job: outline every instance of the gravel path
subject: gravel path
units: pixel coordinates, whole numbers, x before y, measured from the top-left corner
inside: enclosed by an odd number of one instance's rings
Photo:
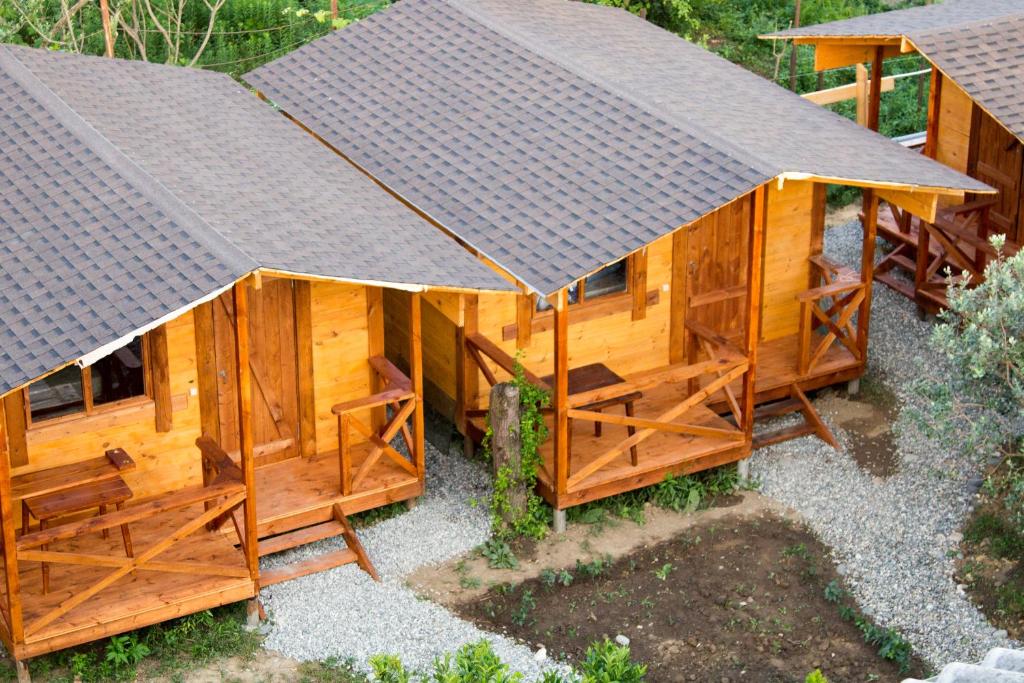
[[[552,662],[537,663],[531,650],[508,639],[481,630],[438,605],[418,597],[404,585],[404,577],[423,565],[442,562],[466,553],[488,539],[489,522],[487,510],[470,502],[488,494],[488,477],[482,468],[456,453],[442,453],[427,442],[427,492],[415,509],[358,532],[383,581],[377,584],[353,564],[265,588],[260,595],[271,616],[265,647],[302,661],[352,657],[364,668],[369,657],[378,653],[399,654],[409,669],[428,668],[436,657],[487,636],[498,655],[532,681],[543,668],[552,668]],[[341,539],[331,539],[263,560],[263,567],[288,563],[345,546]]]
[[[867,373],[894,390],[902,413],[897,423],[898,472],[885,481],[863,472],[847,454],[837,452],[810,436],[757,451],[751,460],[751,474],[762,483],[762,492],[795,508],[834,551],[840,569],[863,609],[882,625],[895,627],[911,641],[917,653],[936,668],[950,661],[978,661],[990,647],[1008,645],[1005,632],[994,629],[954,582],[952,553],[961,539],[959,531],[980,483],[980,467],[975,456],[950,454],[931,442],[905,413],[919,399],[908,390],[909,382],[923,373],[937,372],[941,365],[926,345],[931,324],[919,321],[913,304],[882,285],[875,285]],[[857,222],[827,232],[825,249],[831,257],[860,269],[861,229]],[[824,414],[842,444],[850,438]]]

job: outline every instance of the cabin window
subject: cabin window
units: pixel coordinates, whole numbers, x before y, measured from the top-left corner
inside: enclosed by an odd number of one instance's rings
[[[589,302],[607,296],[615,294],[623,294],[628,292],[628,259],[622,259],[574,283],[568,287],[568,301],[570,305]],[[551,306],[544,297],[538,297],[537,311],[546,311],[551,310]]]
[[[87,368],[69,366],[29,385],[27,392],[31,422],[36,423],[68,415],[83,414],[88,415],[107,406],[124,400],[147,395],[145,340],[140,336]]]

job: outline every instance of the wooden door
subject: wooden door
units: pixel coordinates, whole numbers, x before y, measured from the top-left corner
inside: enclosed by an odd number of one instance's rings
[[[686,228],[685,301],[685,318],[698,322],[720,334],[739,341],[743,333],[746,319],[746,284],[748,249],[748,237],[750,226],[750,201],[736,201],[707,216]]]
[[[249,289],[249,305],[250,361],[253,389],[253,433],[257,464],[266,464],[295,456],[299,453],[298,396],[294,288],[292,280],[264,278],[260,290]],[[213,304],[218,388],[218,411],[221,423],[222,446],[230,453],[239,450],[234,341],[232,295],[228,291]]]
[[[972,131],[972,145],[976,145],[975,177],[1000,191],[998,201],[990,210],[990,219],[993,232],[1006,234],[1010,240],[1020,243],[1024,237],[1021,233],[1021,197],[1024,184],[1024,144],[985,112],[980,112],[975,118],[977,130]]]

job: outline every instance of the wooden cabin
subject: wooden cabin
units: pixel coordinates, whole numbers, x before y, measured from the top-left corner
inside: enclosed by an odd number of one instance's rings
[[[420,496],[424,485],[424,440],[419,329],[421,296],[439,286],[458,291],[511,289],[506,282],[308,135],[223,74],[0,45],[0,397],[0,525],[4,568],[0,591],[0,638],[26,678],[26,658],[256,595],[260,586],[355,560],[373,572],[346,519],[351,513]],[[407,372],[400,371],[385,358],[384,292],[403,288],[408,309]],[[344,535],[348,549],[260,574],[259,556],[336,535]]]
[[[815,69],[823,70],[870,62],[874,72],[867,125],[878,130],[882,66],[886,59],[919,53],[932,67],[927,124],[922,154],[997,189],[997,195],[967,195],[966,201],[944,200],[935,216],[924,221],[889,204],[879,212],[878,232],[894,247],[877,265],[875,278],[917,302],[922,311],[935,311],[946,306],[947,268],[958,279],[965,274],[974,282],[981,282],[985,266],[996,253],[987,240],[992,234],[1006,235],[1006,252],[1015,253],[1024,241],[1024,97],[1021,93],[1021,78],[1024,73],[1024,50],[1019,37],[1024,34],[1024,3],[1001,0],[954,1],[789,30],[769,36],[815,46]]]
[[[808,424],[758,442],[814,432],[831,439],[803,392],[859,377],[865,368],[875,233],[869,220],[861,272],[822,256],[826,182],[866,187],[872,196],[926,215],[942,197],[962,198],[964,190],[987,191],[986,186],[865,130],[630,14],[614,8],[559,0],[406,0],[251,72],[245,78],[267,98],[520,289],[518,294],[427,294],[423,303],[424,379],[426,398],[473,439],[481,433],[490,385],[508,376],[518,355],[532,381],[552,389],[551,438],[545,445],[539,490],[557,510],[657,482],[670,473],[690,472],[742,459],[752,450],[755,404],[780,399],[768,412],[804,411]],[[391,357],[402,362],[402,331],[410,328],[403,293],[388,292],[386,305]]]

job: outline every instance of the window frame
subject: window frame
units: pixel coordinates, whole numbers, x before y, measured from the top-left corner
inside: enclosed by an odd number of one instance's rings
[[[33,419],[29,391],[31,384],[22,388],[25,416],[26,430],[40,429],[57,424],[87,419],[124,408],[149,403],[155,403],[151,360],[150,335],[147,333],[142,335],[141,341],[143,381],[143,393],[138,395],[101,404],[95,406],[92,385],[92,366],[80,368],[83,404],[83,409],[72,413],[59,415],[53,417]]]
[[[575,310],[600,305],[607,305],[620,299],[632,299],[634,284],[634,258],[630,255],[617,260],[603,266],[594,272],[575,281],[569,286],[578,285],[579,293],[576,302],[570,302],[569,307]],[[591,299],[586,297],[586,280],[592,276],[623,261],[625,262],[625,289],[622,291],[599,295]],[[552,315],[555,308],[549,304],[548,308],[539,309],[540,297],[535,297],[534,317],[542,317]]]

